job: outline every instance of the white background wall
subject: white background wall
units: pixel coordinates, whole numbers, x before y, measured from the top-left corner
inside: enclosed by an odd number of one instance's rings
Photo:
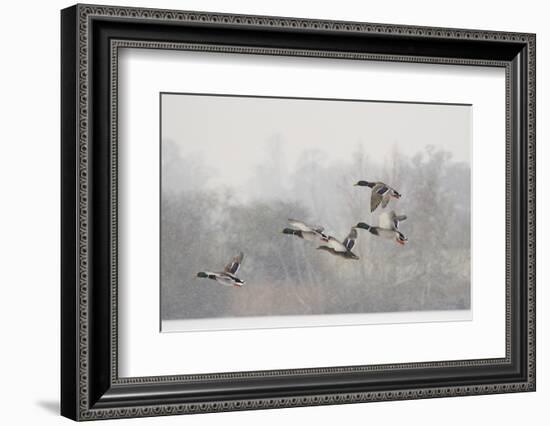
[[[0,371],[1,424],[68,424],[68,420],[58,416],[59,392],[59,37],[59,10],[72,4],[66,1],[9,1],[2,5],[0,85],[0,181],[2,201],[0,205],[0,324],[1,330]],[[538,391],[533,393],[306,408],[149,419],[119,420],[120,424],[166,424],[210,425],[223,423],[227,425],[271,425],[308,423],[328,425],[361,423],[378,424],[458,425],[473,424],[483,421],[501,425],[546,424],[550,397],[549,314],[550,294],[546,287],[550,271],[549,227],[544,219],[549,215],[550,204],[544,190],[550,183],[548,136],[548,126],[544,121],[549,114],[550,30],[544,1],[464,1],[456,2],[395,0],[390,2],[289,0],[254,1],[250,0],[211,0],[113,1],[104,0],[103,4],[122,4],[135,6],[364,21],[375,22],[533,32],[537,33],[538,199]]]

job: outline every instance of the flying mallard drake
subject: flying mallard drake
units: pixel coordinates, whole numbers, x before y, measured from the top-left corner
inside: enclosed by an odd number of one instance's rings
[[[331,236],[328,237],[328,241],[324,244],[318,247],[317,249],[326,251],[336,256],[342,257],[346,259],[351,259],[356,260],[360,258],[351,251],[355,244],[358,235],[356,229],[352,228],[350,232],[343,242],[338,241],[338,240]]]
[[[393,211],[381,213],[379,219],[379,226],[372,226],[362,222],[358,223],[355,227],[367,230],[372,234],[388,239],[394,239],[398,244],[403,245],[408,241],[407,237],[399,230],[399,223],[408,217],[405,215],[398,215]]]
[[[377,207],[381,204],[382,208],[385,208],[388,204],[391,198],[399,199],[401,196],[401,194],[393,188],[386,184],[382,182],[372,182],[361,180],[354,185],[357,186],[367,186],[372,189],[371,196],[371,212],[375,211]]]
[[[300,221],[293,219],[288,219],[288,222],[291,228],[286,228],[282,231],[284,234],[293,235],[308,241],[314,241],[329,242],[329,237],[323,233],[324,229],[323,227],[315,225],[310,225]]]
[[[226,265],[223,272],[201,272],[197,273],[197,278],[206,278],[214,280],[223,285],[226,286],[242,287],[246,282],[236,276],[242,262],[244,255],[241,251],[238,256],[233,257],[232,261]]]

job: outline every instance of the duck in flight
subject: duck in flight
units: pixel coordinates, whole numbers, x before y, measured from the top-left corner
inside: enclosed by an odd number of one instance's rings
[[[408,217],[405,215],[397,215],[394,210],[380,214],[379,219],[379,226],[372,226],[362,222],[358,223],[355,227],[367,230],[372,234],[388,239],[394,240],[401,245],[405,245],[409,239],[399,230],[399,223]]]
[[[351,251],[355,244],[358,235],[356,229],[352,228],[350,232],[343,242],[340,241],[331,236],[328,237],[328,241],[324,244],[319,246],[317,249],[326,251],[333,255],[347,259],[359,260],[359,257]]]
[[[235,256],[230,263],[226,265],[223,272],[198,272],[197,275],[198,278],[206,278],[211,279],[216,281],[222,285],[227,286],[231,286],[241,288],[245,283],[245,281],[240,279],[236,275],[241,265],[244,255],[241,251],[239,255]]]
[[[296,236],[307,241],[329,242],[329,238],[324,232],[324,228],[320,226],[314,225],[310,225],[298,220],[292,219],[288,219],[288,221],[290,228],[283,229],[282,233]]]
[[[381,204],[382,208],[385,208],[388,204],[391,198],[399,199],[401,195],[398,191],[386,184],[382,182],[371,182],[363,180],[359,180],[354,186],[366,186],[372,189],[371,194],[371,212],[375,211],[377,207]]]

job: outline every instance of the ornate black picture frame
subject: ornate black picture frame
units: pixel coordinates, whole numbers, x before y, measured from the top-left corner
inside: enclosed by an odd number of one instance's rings
[[[62,85],[61,154],[62,225],[61,342],[61,414],[75,420],[84,420],[287,407],[528,391],[535,391],[535,34],[517,33],[254,16],[83,5],[76,5],[61,12]],[[177,49],[285,56],[304,56],[325,58],[503,67],[506,71],[506,350],[505,358],[403,364],[331,366],[325,368],[172,376],[120,378],[118,374],[117,279],[117,53],[119,48]]]

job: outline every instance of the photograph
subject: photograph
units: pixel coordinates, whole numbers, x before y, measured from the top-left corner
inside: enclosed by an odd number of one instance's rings
[[[471,320],[471,235],[472,105],[345,99],[324,99],[193,93],[160,93],[160,187],[160,276],[161,332],[457,320]]]
[[[280,416],[294,416],[289,423],[306,423],[324,408],[323,425],[366,415],[373,421],[438,424],[453,411],[454,424],[471,424],[480,410],[497,414],[493,421],[511,425],[542,409],[546,375],[536,334],[547,335],[537,309],[537,246],[546,225],[537,228],[538,189],[545,188],[536,171],[538,153],[536,110],[548,103],[537,101],[537,64],[545,63],[541,47],[550,33],[541,8],[517,7],[511,12],[496,2],[472,15],[470,7],[455,8],[451,15],[433,7],[409,7],[401,0],[395,4],[319,9],[318,3],[291,7],[208,5],[202,10],[171,5],[58,4],[56,11],[41,4],[31,32],[11,31],[27,42],[39,32],[53,43],[40,43],[37,55],[20,55],[21,42],[12,43],[19,61],[42,59],[40,84],[27,83],[39,103],[60,103],[30,118],[21,80],[7,79],[22,120],[11,120],[14,142],[34,131],[38,155],[28,155],[28,143],[4,144],[23,151],[9,156],[14,176],[29,176],[29,185],[11,185],[22,201],[4,212],[24,217],[24,226],[5,219],[14,236],[10,251],[24,247],[22,262],[9,262],[15,284],[30,271],[39,285],[52,267],[59,277],[60,292],[40,284],[29,321],[14,300],[30,301],[28,297],[10,297],[9,317],[24,321],[10,328],[19,344],[26,328],[39,339],[15,354],[34,353],[41,339],[56,345],[37,366],[43,371],[33,388],[34,410],[23,396],[12,412],[51,417],[37,423],[58,424],[61,416],[76,421],[163,417],[203,414],[207,422],[280,424]],[[58,236],[59,250],[48,249],[31,267],[24,230],[37,224]],[[52,150],[43,133],[60,136],[60,147]],[[21,390],[28,384],[16,374],[8,387]],[[53,206],[50,214],[36,214],[35,192],[41,206]],[[50,322],[58,336],[40,331]],[[37,238],[51,246],[56,237]]]

